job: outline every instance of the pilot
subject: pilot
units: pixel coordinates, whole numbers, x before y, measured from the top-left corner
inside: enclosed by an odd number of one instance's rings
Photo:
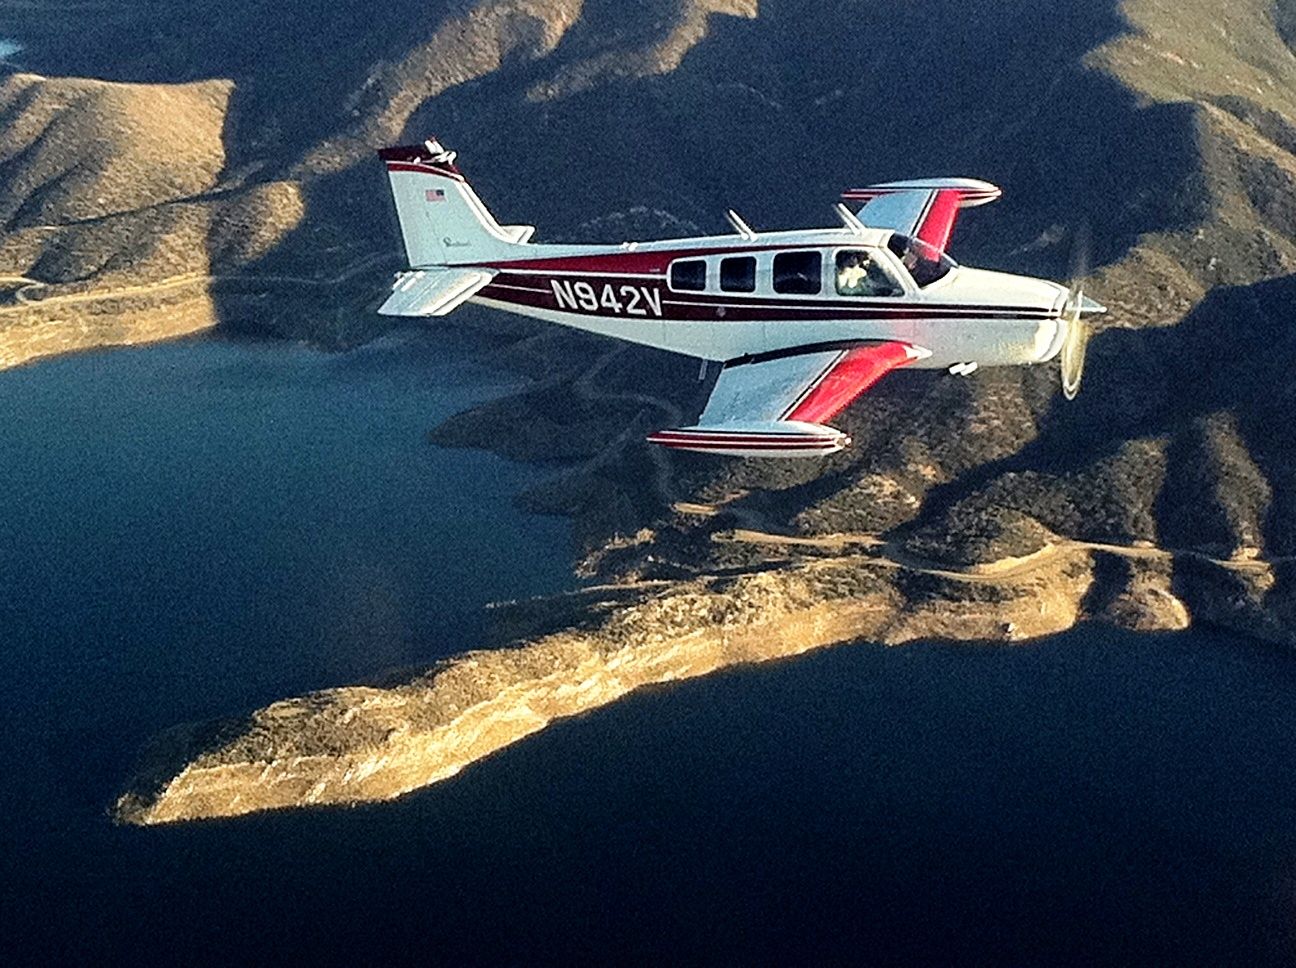
[[[846,252],[840,258],[838,264],[837,287],[839,293],[845,295],[856,295],[865,294],[866,287],[865,282],[868,277],[871,266],[871,259],[865,254],[857,252]]]

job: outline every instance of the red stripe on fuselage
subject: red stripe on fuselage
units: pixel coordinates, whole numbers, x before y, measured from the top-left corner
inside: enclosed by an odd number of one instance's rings
[[[801,247],[782,245],[759,246],[737,245],[733,247],[720,247],[668,250],[630,251],[489,263],[485,267],[505,271],[529,271],[567,273],[586,273],[640,275],[665,275],[671,262],[681,259],[696,258],[726,254],[743,255],[754,252],[785,250],[798,251],[817,248],[814,244]]]
[[[728,443],[743,444],[748,443],[829,444],[841,439],[836,436],[802,434],[793,432],[783,433],[760,433],[694,432],[678,430],[674,431],[661,431],[649,436],[655,442],[675,442]]]
[[[837,321],[867,320],[990,319],[1037,321],[1057,316],[1051,309],[1035,307],[987,306],[911,302],[902,299],[862,300],[852,298],[791,300],[758,295],[748,296],[673,292],[656,280],[630,276],[591,277],[542,275],[501,272],[477,296],[522,308],[534,308],[599,318],[656,319],[684,322]],[[631,297],[621,287],[636,291],[652,291],[654,300],[661,299],[662,315],[647,314],[647,301],[636,303],[644,312],[610,312],[603,298],[606,287],[624,307]],[[552,285],[555,281],[563,285],[587,284],[595,295],[594,308],[559,302]]]
[[[937,189],[930,187],[923,187],[888,189],[853,189],[843,192],[841,198],[846,201],[870,201],[881,197],[899,194],[910,194],[942,190],[948,190],[958,192],[962,201],[970,202],[975,201],[989,201],[996,200],[1002,197],[1002,191],[997,190]]]
[[[823,443],[805,443],[791,444],[730,442],[722,443],[692,442],[672,442],[657,440],[649,436],[648,442],[672,449],[681,449],[703,451],[725,451],[729,450],[749,452],[772,452],[776,451],[793,452],[801,451],[815,453],[836,449],[848,445],[846,440]]]

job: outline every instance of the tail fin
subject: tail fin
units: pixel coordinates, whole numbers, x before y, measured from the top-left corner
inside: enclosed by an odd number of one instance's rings
[[[465,263],[478,263],[516,256],[513,250],[527,241],[535,230],[528,226],[500,226],[481,201],[454,164],[455,152],[446,151],[435,139],[421,145],[389,148],[379,151],[379,156],[386,164],[410,266],[416,268]]]

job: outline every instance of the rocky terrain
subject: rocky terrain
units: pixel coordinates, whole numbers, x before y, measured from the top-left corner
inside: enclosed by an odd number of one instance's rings
[[[374,146],[436,133],[457,149],[479,192],[504,221],[535,222],[542,237],[615,240],[716,230],[731,205],[758,227],[822,223],[839,189],[864,181],[956,171],[1002,184],[1006,200],[966,218],[953,242],[957,259],[1063,279],[1075,276],[1113,310],[1092,342],[1085,391],[1073,405],[1060,400],[1055,368],[979,373],[967,380],[912,372],[893,377],[840,418],[857,445],[821,464],[741,462],[650,451],[643,432],[693,416],[707,394],[694,363],[466,309],[451,322],[492,333],[497,361],[535,378],[523,393],[459,416],[431,432],[439,445],[494,445],[513,458],[558,460],[562,467],[523,500],[575,520],[578,567],[597,587],[576,597],[499,608],[498,649],[464,656],[411,681],[338,689],[161,738],[117,809],[121,819],[143,823],[394,796],[435,780],[545,725],[643,686],[834,644],[929,637],[1018,641],[1092,619],[1147,631],[1207,622],[1292,645],[1291,562],[1296,552],[1296,473],[1289,430],[1296,352],[1296,4],[1289,0],[1071,0],[1047,5],[987,0],[656,0],[627,7],[602,0],[393,1],[380,9],[298,0],[273,7],[236,0],[175,14],[174,2],[0,2],[0,33],[24,45],[0,86],[0,367],[89,346],[142,342],[217,327],[346,346],[383,331],[373,310],[401,256]]]

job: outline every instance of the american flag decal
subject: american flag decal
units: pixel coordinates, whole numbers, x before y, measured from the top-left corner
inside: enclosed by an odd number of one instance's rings
[[[437,202],[442,202],[446,201],[446,193],[444,189],[428,189],[426,192],[426,201],[430,203]]]

